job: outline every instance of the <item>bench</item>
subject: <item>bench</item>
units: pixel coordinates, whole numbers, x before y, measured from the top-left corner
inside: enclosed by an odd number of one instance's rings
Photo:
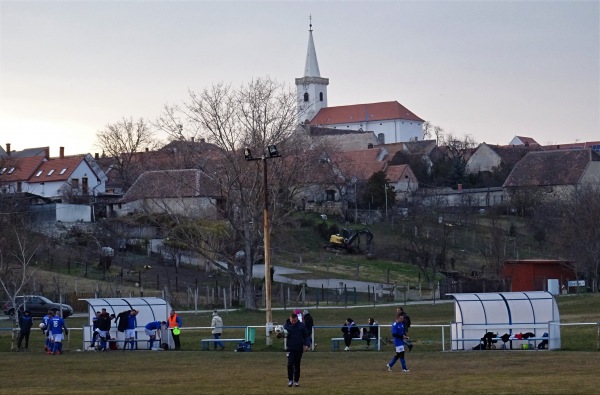
[[[149,339],[136,339],[132,340],[136,343],[136,349],[139,350],[139,343],[146,343],[146,347],[148,347],[144,349],[149,349],[149,343],[150,343]],[[108,339],[105,341],[109,344],[114,343],[118,345],[123,346],[123,345],[125,341],[124,339]],[[99,346],[100,342],[100,338],[97,338],[95,342],[95,346]],[[91,340],[84,340],[84,345],[89,343],[91,347]],[[154,341],[160,343],[158,339]],[[126,341],[130,343],[131,340]],[[126,349],[129,350],[129,348]],[[118,348],[121,349],[123,348]]]
[[[331,338],[332,344],[332,351],[339,351],[340,349],[339,343],[344,341],[344,337],[337,337],[335,338]],[[352,341],[365,341],[368,339],[362,337],[360,338],[352,338]],[[371,338],[369,340],[377,344],[378,340],[377,338]]]
[[[217,339],[211,338],[213,339],[202,339],[201,342],[201,349],[204,350],[208,350],[210,349],[209,345],[211,344],[209,343],[222,342],[234,342],[238,343],[243,342],[246,340],[244,339]]]

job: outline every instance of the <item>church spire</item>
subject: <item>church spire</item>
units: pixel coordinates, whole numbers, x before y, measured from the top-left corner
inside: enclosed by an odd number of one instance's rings
[[[312,27],[312,16],[309,16],[309,39],[307,52],[304,73],[304,77],[320,77],[320,73],[314,44],[312,32],[313,32]]]
[[[305,65],[304,76],[300,78],[295,79],[297,93],[298,107],[298,119],[299,123],[305,123],[310,122],[321,109],[327,107],[327,86],[329,83],[329,78],[321,78],[316,55],[312,32],[312,17],[311,15],[309,27],[309,39]]]

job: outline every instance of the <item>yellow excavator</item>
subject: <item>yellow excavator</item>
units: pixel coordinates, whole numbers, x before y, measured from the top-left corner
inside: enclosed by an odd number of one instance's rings
[[[370,250],[373,238],[373,233],[368,229],[364,229],[356,231],[354,230],[342,229],[341,234],[335,234],[330,236],[329,244],[323,247],[326,249],[333,252],[340,252],[353,254],[358,253],[370,252]],[[361,239],[364,240],[366,247],[361,250]]]

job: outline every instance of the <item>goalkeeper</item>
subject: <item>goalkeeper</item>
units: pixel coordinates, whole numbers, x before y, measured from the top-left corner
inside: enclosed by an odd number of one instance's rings
[[[303,352],[307,351],[310,345],[310,339],[308,332],[304,323],[300,322],[296,313],[291,313],[289,321],[283,326],[287,333],[286,349],[288,358],[287,362],[288,380],[288,387],[292,387],[292,385],[299,387],[300,372],[300,368]]]

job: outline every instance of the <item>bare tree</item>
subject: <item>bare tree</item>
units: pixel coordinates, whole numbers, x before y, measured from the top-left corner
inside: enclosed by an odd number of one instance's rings
[[[288,87],[267,78],[259,78],[237,88],[220,83],[199,92],[190,91],[188,100],[179,106],[165,107],[164,113],[156,122],[157,127],[174,139],[185,140],[200,137],[221,149],[213,153],[213,160],[204,164],[202,170],[217,183],[221,198],[218,208],[224,226],[218,226],[219,221],[201,226],[182,216],[173,216],[175,225],[171,229],[169,239],[217,264],[220,268],[226,266],[229,274],[238,280],[245,298],[246,307],[253,310],[257,307],[252,279],[252,265],[262,257],[263,233],[263,196],[265,187],[269,198],[271,231],[275,233],[293,210],[294,195],[298,192],[297,186],[310,175],[312,164],[319,164],[305,149],[307,144],[295,134],[297,115],[296,94]],[[246,162],[242,149],[249,146],[255,157],[260,157],[266,147],[275,143],[284,157],[268,161],[268,185],[264,185],[262,167],[267,160]]]
[[[160,142],[156,139],[155,135],[147,121],[142,118],[135,121],[131,118],[124,118],[114,123],[106,125],[104,129],[97,132],[96,137],[97,141],[96,146],[103,151],[103,155],[106,155],[114,160],[114,169],[117,172],[119,181],[123,189],[126,190],[133,184],[140,172],[134,159],[136,153],[140,152],[146,149],[151,151],[156,149],[160,146]]]
[[[578,273],[584,275],[590,281],[592,289],[596,292],[598,291],[598,282],[600,278],[600,182],[595,182],[580,186],[575,190],[567,201],[558,206],[561,220],[558,230],[559,235],[556,239],[567,253],[569,258],[573,262]]]

